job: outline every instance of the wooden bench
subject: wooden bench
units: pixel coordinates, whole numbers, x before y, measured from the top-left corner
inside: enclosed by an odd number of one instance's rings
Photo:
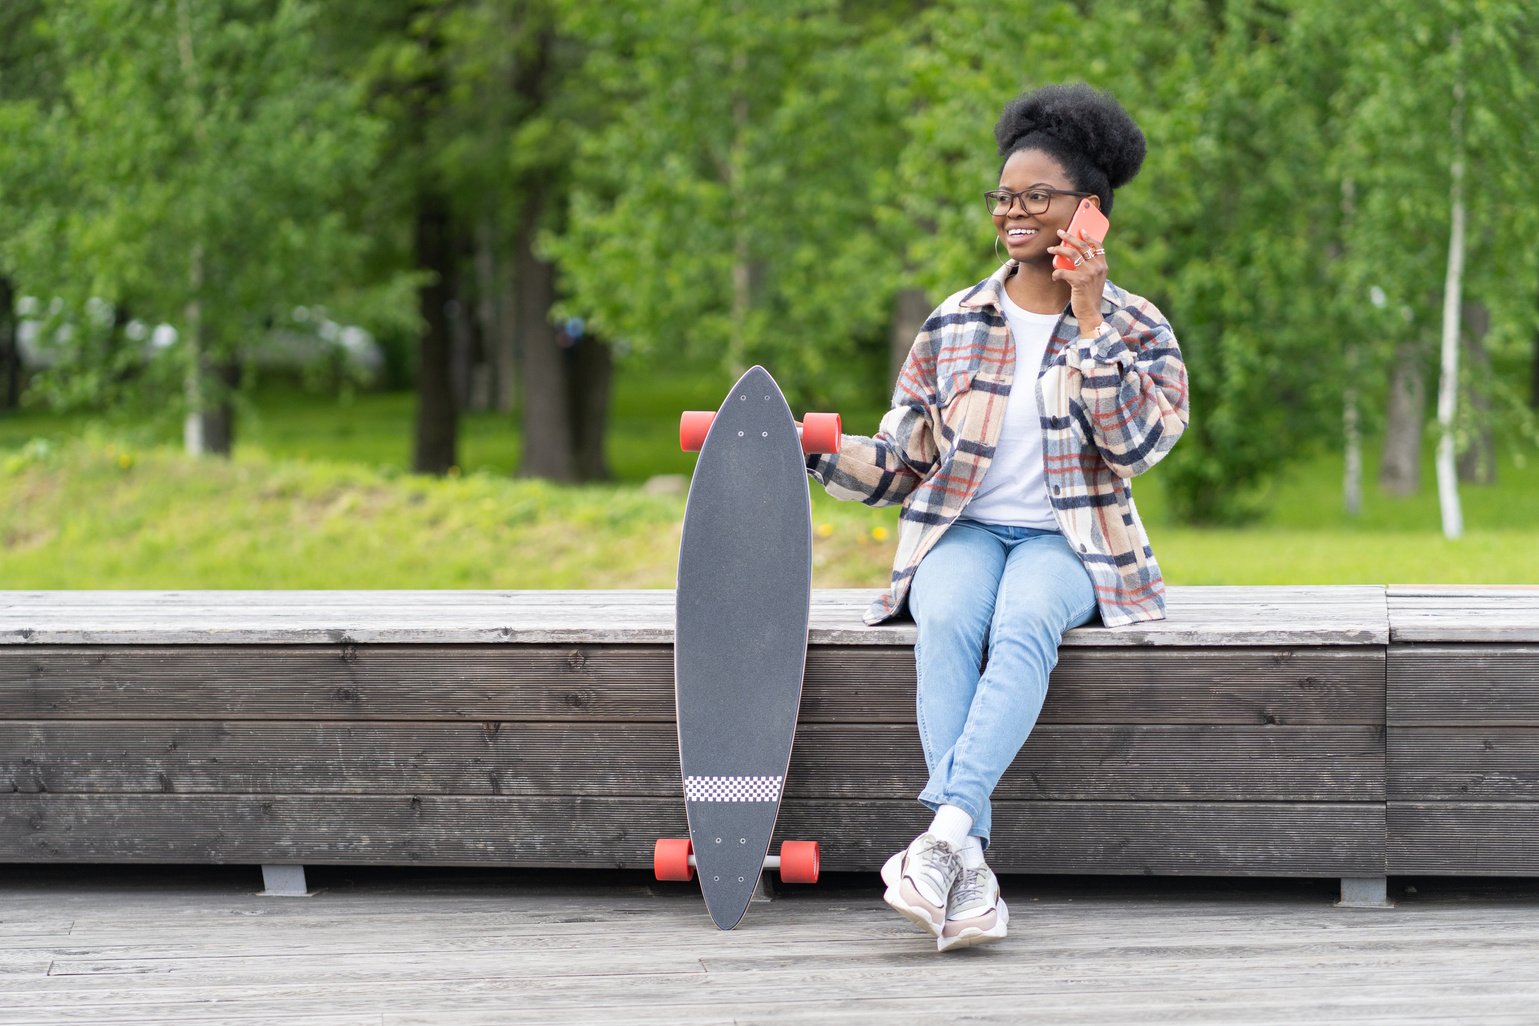
[[[245,862],[266,867],[271,891],[302,890],[305,863],[649,868],[653,839],[685,832],[672,714],[672,592],[437,592],[0,592],[0,862]],[[993,863],[1001,872],[1341,877],[1344,903],[1383,903],[1390,874],[1539,875],[1539,589],[1190,587],[1171,589],[1167,621],[1112,630],[1092,626],[1068,633],[1039,727],[996,793]],[[780,825],[783,836],[820,839],[825,869],[871,871],[922,827],[927,815],[914,799],[925,774],[914,724],[913,625],[862,626],[867,591],[817,591],[800,727]]]

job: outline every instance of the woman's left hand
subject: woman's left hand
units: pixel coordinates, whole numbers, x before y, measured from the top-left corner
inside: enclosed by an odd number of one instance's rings
[[[1059,229],[1057,233],[1061,241],[1057,246],[1049,247],[1049,252],[1065,255],[1077,265],[1071,269],[1054,268],[1051,278],[1069,283],[1071,289],[1071,307],[1079,326],[1081,338],[1094,335],[1102,323],[1100,306],[1107,275],[1105,252],[1099,241],[1087,237],[1071,238],[1065,230]]]

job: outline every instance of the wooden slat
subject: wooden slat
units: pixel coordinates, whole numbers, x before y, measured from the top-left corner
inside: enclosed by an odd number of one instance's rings
[[[1389,732],[1387,761],[1390,796],[1393,800],[1482,802],[1539,801],[1539,726],[1524,728],[1396,728]]]
[[[674,715],[671,646],[612,646],[114,646],[0,646],[0,719],[121,718],[528,721],[597,722],[671,722]],[[1378,647],[1225,648],[1064,649],[1050,685],[1041,723],[1370,725],[1384,722],[1384,651]],[[809,652],[801,712],[803,722],[915,722],[913,650],[905,647],[814,646]]]
[[[63,794],[319,794],[679,796],[678,742],[671,724],[425,723],[346,723],[139,721],[31,721],[0,724],[0,792]],[[1373,801],[1384,798],[1383,730],[1374,727],[1040,726],[995,793],[995,800]],[[811,725],[798,732],[787,789],[790,797],[907,798],[920,792],[926,779],[916,732],[908,725]]]
[[[0,795],[0,861],[273,862],[605,867],[649,868],[654,838],[685,835],[681,803],[661,799],[283,796],[76,796]],[[1366,876],[1384,873],[1384,806],[1380,803],[1001,802],[996,805],[991,864],[1000,872]],[[921,830],[928,814],[914,801],[787,801],[777,830],[778,836],[820,839],[826,871],[873,870]]]
[[[1396,645],[1387,650],[1387,722],[1394,726],[1539,726],[1539,645],[1443,645]]]
[[[1505,586],[1426,586],[1392,585],[1387,590],[1387,604],[1394,641],[1408,643],[1428,642],[1515,643],[1539,642],[1539,585]]]
[[[1390,874],[1438,874],[1518,876],[1539,876],[1539,802],[1507,803],[1391,801],[1388,806]]]
[[[507,591],[231,592],[74,591],[70,592],[0,592],[0,644],[498,644],[671,643],[673,626],[673,592],[657,590],[560,592]],[[1336,586],[1315,588],[1171,588],[1168,595],[1169,619],[1119,628],[1087,627],[1068,632],[1064,645],[1346,645],[1387,643],[1389,633],[1384,591],[1379,587]],[[860,619],[876,591],[828,590],[813,593],[811,641],[817,644],[911,645],[915,637],[912,623],[866,627]]]

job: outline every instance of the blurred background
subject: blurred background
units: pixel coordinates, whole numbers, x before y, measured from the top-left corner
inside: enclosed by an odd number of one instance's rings
[[[1116,95],[1145,130],[1150,152],[1140,177],[1118,193],[1110,240],[1113,281],[1156,302],[1174,325],[1190,370],[1192,426],[1170,456],[1135,485],[1140,508],[1172,584],[1539,582],[1539,7],[1530,0],[1173,0],[1169,3],[1029,0],[0,0],[0,588],[671,587],[691,456],[677,450],[678,412],[714,408],[738,372],[758,361],[779,377],[795,410],[838,409],[850,433],[874,432],[902,356],[929,310],[998,266],[980,193],[998,184],[993,122],[1008,99],[1041,83],[1082,80]],[[880,586],[888,574],[895,514],[813,495],[818,586]]]

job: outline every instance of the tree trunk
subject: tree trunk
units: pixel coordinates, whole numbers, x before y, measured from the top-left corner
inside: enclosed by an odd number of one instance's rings
[[[197,420],[197,431],[201,439],[202,453],[228,458],[232,454],[235,435],[235,411],[233,398],[240,384],[241,370],[239,360],[234,358],[211,359],[205,351],[199,377],[203,387],[203,408]]]
[[[202,245],[196,245],[191,255],[188,268],[189,300],[185,308],[185,321],[180,339],[185,348],[184,391],[186,406],[183,428],[185,450],[188,455],[197,457],[209,453],[210,426],[208,422],[209,384],[206,380],[208,364],[203,333],[203,310],[201,297],[204,274],[204,259]]]
[[[1410,496],[1419,492],[1424,417],[1426,400],[1426,380],[1421,346],[1415,342],[1404,342],[1397,347],[1392,368],[1379,480],[1380,488],[1389,495]]]
[[[1344,510],[1347,516],[1353,518],[1360,516],[1362,508],[1362,447],[1358,390],[1356,384],[1359,361],[1358,344],[1349,340],[1346,356],[1347,385],[1343,395],[1343,424],[1344,446],[1343,497]]]
[[[1444,294],[1438,408],[1440,432],[1436,466],[1443,533],[1450,541],[1462,537],[1462,520],[1455,463],[1455,424],[1459,379],[1459,334],[1461,311],[1465,223],[1465,206],[1463,190],[1464,162],[1462,125],[1464,97],[1461,72],[1457,63],[1461,35],[1455,30],[1450,41],[1455,57],[1454,100],[1451,117],[1450,205],[1451,209],[1451,226]]]
[[[477,316],[488,375],[489,407],[503,414],[511,414],[515,408],[516,394],[515,342],[512,330],[508,296],[512,286],[498,255],[494,230],[490,224],[483,224],[477,235],[475,261],[478,304]]]
[[[483,345],[480,321],[474,312],[475,306],[473,295],[467,291],[469,284],[465,275],[456,275],[457,296],[450,302],[451,352],[451,376],[457,409],[461,411],[482,412],[490,408],[490,382],[487,377],[487,366],[483,356]]]
[[[568,387],[570,422],[576,449],[577,468],[582,481],[605,481],[611,478],[605,445],[613,372],[613,353],[609,346],[592,334],[586,335],[567,351]]]
[[[18,408],[22,373],[18,337],[18,320],[15,313],[15,298],[14,287],[9,277],[0,275],[0,409],[13,410]]]
[[[417,401],[413,459],[413,472],[442,475],[457,465],[458,410],[452,382],[453,328],[450,320],[455,293],[457,250],[453,243],[451,217],[444,197],[430,191],[420,196],[415,226],[416,267],[430,273],[430,278],[419,290],[419,309],[422,321],[417,378]]]
[[[1362,439],[1360,421],[1359,377],[1360,369],[1360,342],[1348,337],[1344,356],[1345,378],[1342,400],[1344,462],[1343,477],[1343,507],[1347,517],[1356,518],[1362,514]],[[1349,237],[1355,217],[1355,179],[1346,175],[1341,184],[1341,236],[1332,246],[1332,263],[1339,261],[1346,252],[1344,239]]]
[[[1462,347],[1467,366],[1466,391],[1467,415],[1465,419],[1470,428],[1467,445],[1457,460],[1458,480],[1463,484],[1490,485],[1496,482],[1496,466],[1492,401],[1490,391],[1492,376],[1491,356],[1484,343],[1490,327],[1490,310],[1484,302],[1473,301],[1464,308]]]
[[[748,51],[740,44],[731,55],[734,87],[738,90],[732,101],[733,134],[728,157],[726,182],[732,205],[733,258],[731,272],[732,301],[726,363],[730,375],[736,378],[747,369],[748,340],[747,331],[752,302],[750,201],[746,179],[748,166],[749,105],[747,95]],[[733,4],[733,15],[741,16],[741,4]]]
[[[905,288],[899,290],[895,297],[889,328],[889,380],[895,382],[918,334],[932,309],[923,291],[916,288]],[[890,396],[890,391],[882,397],[885,402]]]
[[[580,478],[574,439],[566,356],[549,315],[555,299],[554,268],[535,254],[534,240],[540,221],[542,196],[536,191],[527,196],[514,254],[515,316],[523,364],[520,382],[522,389],[522,452],[518,475],[572,483]]]
[[[1532,409],[1539,410],[1539,328],[1536,328],[1533,337],[1533,347],[1531,368],[1529,404]]]

